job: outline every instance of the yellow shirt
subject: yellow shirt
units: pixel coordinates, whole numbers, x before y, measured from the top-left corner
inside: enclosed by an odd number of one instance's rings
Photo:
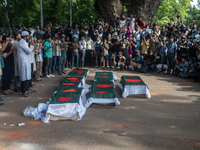
[[[147,46],[143,40],[141,43],[141,54],[148,54],[148,51],[150,43],[151,42],[147,41],[148,45]]]

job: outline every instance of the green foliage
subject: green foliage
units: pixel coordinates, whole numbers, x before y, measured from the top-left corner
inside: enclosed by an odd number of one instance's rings
[[[180,15],[183,19],[184,22],[187,15],[188,15],[188,11],[187,11],[190,6],[191,8],[190,1],[192,0],[163,0],[161,5],[160,5],[158,10],[154,18],[153,22],[155,22],[158,17],[158,24],[162,26],[165,25],[166,25],[166,23],[170,22],[170,18],[175,18],[176,22],[177,20],[177,16]]]
[[[188,12],[188,16],[186,18],[185,23],[188,24],[186,23],[191,23],[194,18],[196,24],[198,25],[196,26],[200,26],[200,10],[198,9],[194,6],[193,7],[189,7]]]
[[[15,25],[19,24],[26,27],[30,25],[33,26],[37,23],[38,24],[40,24],[40,0],[9,0],[9,16],[11,25]],[[45,25],[49,24],[51,19],[55,16],[55,24],[60,24],[64,22],[65,21],[67,21],[69,26],[70,16],[70,0],[43,0],[43,11],[44,25]],[[90,23],[91,23],[98,18],[98,14],[95,9],[93,5],[94,5],[95,0],[77,0],[73,2],[73,16],[72,14],[73,20],[73,24],[78,23],[84,22],[88,25]],[[5,27],[7,26],[6,21],[4,15],[0,14],[0,18],[1,22],[0,26]],[[6,1],[8,0],[0,0],[0,10],[4,10],[6,7]]]

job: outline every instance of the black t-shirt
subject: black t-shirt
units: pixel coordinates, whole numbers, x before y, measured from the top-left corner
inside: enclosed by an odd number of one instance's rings
[[[156,57],[153,53],[153,55],[148,55],[147,58],[147,62],[151,62],[155,60]]]
[[[4,59],[4,63],[5,67],[14,67],[14,57],[12,53],[8,56],[8,57]],[[9,53],[11,49],[12,45],[11,42],[6,48],[4,52],[5,53]]]

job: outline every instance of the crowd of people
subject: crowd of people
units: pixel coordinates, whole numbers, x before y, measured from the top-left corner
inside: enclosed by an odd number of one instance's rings
[[[27,97],[36,91],[33,87],[33,82],[38,82],[42,80],[41,78],[44,77],[50,78],[55,77],[55,72],[57,69],[59,75],[66,74],[66,68],[80,68],[84,67],[107,68],[111,68],[116,70],[125,69],[132,71],[149,72],[149,71],[179,76],[185,78],[194,78],[195,82],[199,80],[200,70],[200,43],[199,41],[200,27],[198,29],[194,20],[186,25],[183,22],[181,16],[177,16],[178,23],[174,18],[171,18],[169,23],[161,27],[156,23],[145,24],[145,23],[140,16],[137,20],[132,14],[129,18],[123,15],[111,24],[105,23],[99,20],[94,24],[89,24],[88,27],[83,23],[68,27],[66,22],[60,25],[54,25],[50,24],[41,28],[37,24],[33,29],[30,25],[28,28],[23,27],[23,32],[20,25],[15,26],[11,35],[0,34],[0,68],[1,82],[3,93],[7,95],[14,93],[9,89],[14,75],[15,77],[15,92],[22,92],[22,96]]]

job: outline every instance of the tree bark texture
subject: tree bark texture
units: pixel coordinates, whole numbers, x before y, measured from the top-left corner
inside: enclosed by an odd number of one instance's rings
[[[112,23],[117,20],[116,19],[116,18],[123,14],[130,17],[131,14],[134,14],[134,17],[137,18],[141,16],[143,17],[143,19],[145,22],[147,24],[153,21],[153,19],[156,13],[158,8],[162,2],[162,0],[96,0],[94,6],[97,11],[105,21],[105,22]],[[124,6],[128,9],[127,12],[124,12]]]

